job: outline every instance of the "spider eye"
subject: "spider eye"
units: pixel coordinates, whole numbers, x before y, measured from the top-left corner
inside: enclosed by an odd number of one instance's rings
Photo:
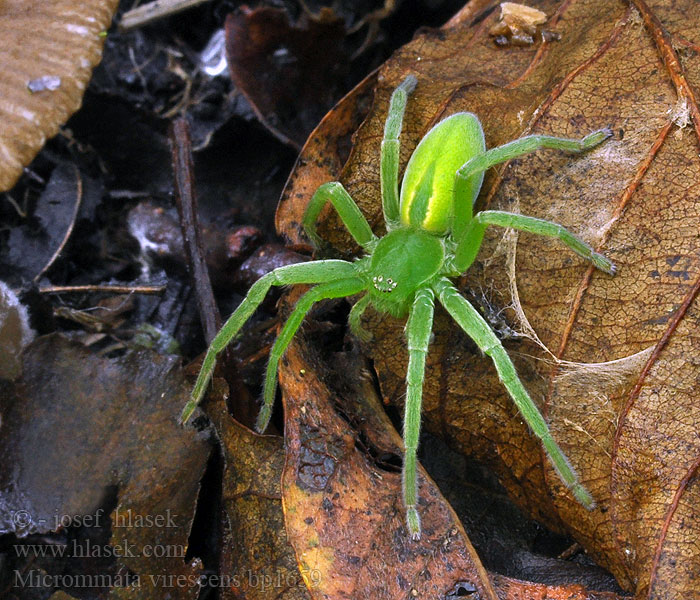
[[[374,276],[372,279],[375,289],[381,292],[388,293],[392,292],[396,288],[398,284],[392,278],[388,278],[384,279],[384,276],[380,275],[378,276]]]

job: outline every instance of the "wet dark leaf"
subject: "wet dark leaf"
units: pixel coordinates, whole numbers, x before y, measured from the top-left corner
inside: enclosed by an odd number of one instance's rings
[[[35,335],[29,324],[27,309],[19,300],[12,290],[0,280],[0,349],[0,378],[7,379],[13,379],[21,373],[21,351],[31,340]]]
[[[258,249],[247,259],[242,263],[236,275],[236,283],[247,289],[256,281],[264,275],[273,270],[282,266],[303,262],[309,258],[290,250],[279,244],[265,244]]]
[[[32,279],[45,269],[74,226],[83,195],[82,179],[76,167],[62,163],[55,168],[47,185],[40,197],[32,216],[23,226],[12,228],[8,242],[9,252],[7,260],[12,269],[20,272],[25,279]]]
[[[243,6],[238,13],[229,16],[226,23],[228,62],[233,81],[250,102],[262,123],[280,140],[299,149],[308,135],[339,95],[338,86],[347,67],[349,58],[343,51],[343,40],[346,34],[342,19],[334,15],[330,9],[321,12],[321,16],[312,18],[304,14],[301,23],[291,24],[286,11],[266,6],[252,10]]]
[[[209,451],[208,445],[192,431],[179,428],[176,416],[190,389],[179,369],[177,359],[144,351],[113,359],[100,358],[79,345],[54,335],[38,339],[26,350],[22,378],[2,403],[3,436],[0,440],[0,461],[5,467],[0,473],[0,531],[24,535],[57,531],[74,523],[76,517],[97,514],[117,489],[116,505],[111,514],[111,525],[104,522],[99,525],[111,527],[110,549],[121,548],[116,561],[138,579],[141,597],[151,597],[155,590],[167,588],[174,598],[192,598],[197,595],[199,566],[184,561],[199,485]],[[183,585],[170,585],[164,577],[185,577]],[[134,593],[113,589],[115,597]]]

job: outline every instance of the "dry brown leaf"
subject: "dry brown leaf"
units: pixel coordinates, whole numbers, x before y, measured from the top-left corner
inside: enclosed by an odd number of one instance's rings
[[[411,541],[406,529],[401,489],[401,476],[397,469],[382,466],[381,456],[399,453],[400,439],[380,405],[368,374],[362,371],[357,361],[344,367],[358,376],[356,389],[348,390],[347,398],[335,398],[316,375],[319,369],[300,350],[297,342],[291,342],[280,370],[280,385],[284,391],[286,460],[282,483],[283,503],[288,537],[295,550],[300,571],[313,598],[352,599],[358,598],[389,599],[404,597],[440,598],[461,589],[485,599],[496,600],[496,592],[454,512],[422,469],[419,473],[420,505],[424,534],[419,542]]]
[[[372,598],[376,599],[469,597],[508,600],[619,600],[619,595],[608,592],[593,592],[578,584],[548,585],[531,583],[486,573],[459,521],[433,482],[421,469],[419,481],[423,535],[420,542],[409,541],[405,525],[405,514],[401,496],[401,474],[397,467],[400,439],[383,411],[364,361],[357,352],[339,353],[334,360],[337,369],[332,386],[324,384],[324,368],[313,356],[311,341],[297,340],[288,351],[279,373],[285,406],[285,430],[287,455],[283,478],[283,500],[287,536],[296,553],[300,571],[313,598],[336,599]]]
[[[82,97],[93,68],[100,61],[104,39],[100,34],[109,27],[118,0],[93,0],[77,3],[72,0],[4,0],[0,5],[0,118],[3,125],[0,129],[0,191],[8,190],[13,186],[25,166],[31,161],[47,139],[56,134],[59,128],[81,105]]]
[[[528,338],[505,341],[524,382],[545,413],[556,437],[598,502],[598,509],[588,513],[569,496],[519,416],[489,363],[444,315],[438,314],[425,388],[424,422],[460,449],[491,462],[513,497],[551,526],[566,528],[638,598],[700,598],[700,533],[699,528],[700,406],[697,402],[699,315],[696,298],[700,285],[700,197],[700,115],[694,92],[700,80],[700,5],[692,1],[663,2],[590,0],[529,2],[550,16],[547,25],[562,33],[561,41],[522,47],[495,48],[488,35],[498,11],[484,12],[473,20],[457,19],[441,31],[423,33],[400,51],[379,73],[374,107],[354,138],[354,147],[342,173],[328,173],[327,181],[339,177],[380,234],[378,155],[389,94],[409,72],[418,75],[418,86],[408,105],[401,152],[403,165],[418,141],[436,120],[460,110],[474,111],[482,120],[489,148],[531,132],[576,137],[610,125],[617,135],[583,157],[542,151],[493,170],[486,177],[478,207],[498,208],[559,221],[610,256],[620,268],[615,279],[594,271],[555,242],[524,234],[516,239],[497,230],[489,231],[478,261],[463,281],[464,289],[485,297],[495,309],[520,308],[548,352]],[[369,312],[367,325],[376,337],[370,347],[384,395],[400,403],[404,392],[403,322]],[[277,214],[280,231],[296,242],[299,218],[314,186],[322,178],[315,144],[333,148],[332,122],[323,122],[321,141],[309,140]],[[320,233],[343,252],[357,251],[346,232],[329,210]],[[506,311],[512,327],[527,332],[527,324],[516,320],[517,310]]]
[[[262,436],[254,433],[231,418],[222,399],[215,403],[210,400],[207,406],[207,413],[214,423],[222,446],[225,461],[223,495],[228,527],[221,562],[224,566],[220,588],[223,598],[257,600],[265,600],[272,597],[281,600],[305,600],[309,598],[285,532],[281,493],[281,477],[285,459],[283,438],[273,436]],[[223,397],[224,393],[218,394],[216,380],[209,397]]]
[[[371,75],[362,82],[340,103],[333,108],[322,120],[306,143],[286,186],[283,198],[276,213],[276,228],[294,244],[304,244],[309,242],[303,236],[302,221],[307,202],[320,185],[336,177],[347,160],[352,147],[351,137],[365,118],[372,102],[373,89],[376,83],[376,77]]]

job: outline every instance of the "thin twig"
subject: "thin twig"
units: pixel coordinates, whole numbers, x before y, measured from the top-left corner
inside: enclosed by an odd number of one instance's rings
[[[197,216],[197,201],[194,180],[194,172],[189,125],[186,118],[179,118],[173,121],[170,130],[171,158],[175,179],[175,195],[188,265],[195,288],[199,311],[207,343],[211,342],[221,326],[221,318],[214,298],[201,239]]]
[[[157,0],[125,12],[119,25],[120,29],[124,31],[142,26],[196,6],[210,0]]]
[[[153,295],[162,293],[166,290],[166,285],[152,285],[136,286],[103,284],[105,285],[90,285],[46,286],[39,288],[39,293],[46,294],[73,293],[98,293],[102,292],[120,294],[142,294]]]
[[[221,317],[215,301],[205,260],[197,217],[197,202],[195,188],[193,159],[189,125],[186,118],[180,117],[173,121],[169,132],[172,161],[175,178],[175,194],[187,260],[191,278],[194,284],[199,311],[207,343],[211,343],[221,324]],[[241,377],[232,354],[227,349],[220,354],[219,362],[231,389],[231,409],[238,421],[246,425],[252,426],[257,410],[257,403],[250,395]]]
[[[27,213],[25,212],[8,192],[3,195],[6,199],[13,207],[19,216],[23,219],[27,217]]]

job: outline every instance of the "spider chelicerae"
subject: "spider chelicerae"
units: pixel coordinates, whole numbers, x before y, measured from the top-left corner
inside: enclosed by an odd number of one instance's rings
[[[560,477],[580,503],[589,509],[596,505],[548,429],[547,424],[519,378],[516,369],[495,333],[477,310],[459,292],[450,279],[463,274],[475,260],[487,226],[494,225],[557,238],[602,271],[612,275],[615,270],[613,263],[559,224],[518,214],[492,210],[472,213],[487,168],[544,147],[578,153],[595,147],[613,134],[607,127],[577,140],[532,134],[487,151],[481,123],[473,113],[458,112],[437,123],[421,140],[407,163],[399,195],[398,186],[399,140],[407,99],[418,83],[415,76],[408,75],[392,94],[381,147],[380,175],[382,204],[387,233],[378,239],[353,199],[338,181],[322,184],[311,198],[302,223],[313,244],[320,244],[315,222],[326,203],[330,202],[365,255],[354,261],[320,260],[280,267],[259,279],[213,340],[204,359],[198,378],[180,420],[185,423],[203,397],[218,355],[236,335],[263,300],[271,286],[310,284],[315,285],[299,299],[271,349],[264,385],[263,402],[255,428],[264,432],[269,422],[275,396],[278,362],[315,301],[363,294],[354,305],[348,318],[351,331],[366,342],[372,337],[361,325],[361,315],[370,304],[377,310],[398,317],[408,317],[405,331],[408,349],[404,427],[403,497],[408,530],[413,539],[419,539],[421,528],[417,506],[416,455],[419,438],[425,361],[430,342],[435,298],[484,353],[491,357],[501,380],[534,434],[540,439]]]

